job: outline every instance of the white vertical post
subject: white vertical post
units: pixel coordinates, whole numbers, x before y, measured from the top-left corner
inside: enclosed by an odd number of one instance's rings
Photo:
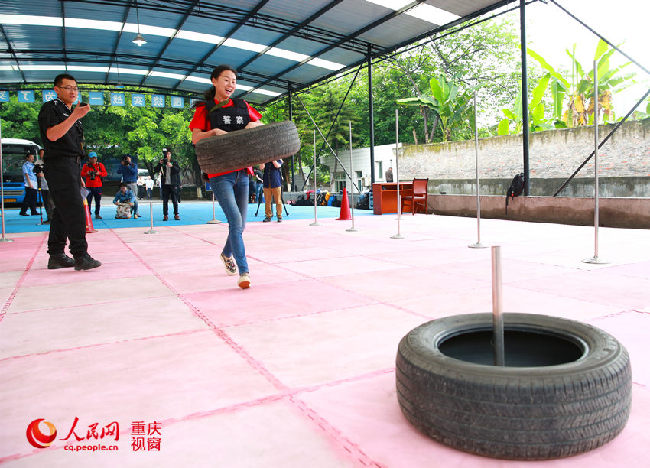
[[[504,347],[504,336],[502,310],[502,291],[501,268],[501,261],[500,246],[492,246],[492,295],[493,317],[494,350],[495,362],[495,366],[505,366]]]
[[[1,225],[1,235],[0,242],[13,242],[13,240],[5,237],[5,219],[4,194],[4,188],[3,171],[2,158],[3,158],[1,145],[2,141],[2,129],[1,118],[0,121],[0,187],[1,207],[0,214],[2,218]]]
[[[405,238],[401,234],[400,230],[401,214],[401,198],[399,178],[399,137],[398,110],[396,107],[395,112],[395,133],[396,137],[395,154],[395,178],[397,185],[397,214],[398,212],[397,221],[397,234],[390,237],[393,239],[401,239]]]
[[[599,130],[598,126],[599,106],[599,96],[597,70],[597,63],[594,59],[593,66],[593,70],[594,90],[593,94],[594,110],[594,171],[594,257],[582,261],[586,263],[599,264],[608,263],[598,258],[599,243],[599,173],[598,158]]]
[[[348,232],[356,232],[354,218],[354,194],[355,180],[354,182],[355,175],[352,158],[352,136],[351,121],[349,121],[349,139],[350,161],[350,171],[351,191],[350,189],[351,195],[351,214],[352,224],[351,228],[345,230]]]
[[[213,216],[212,219],[207,222],[207,224],[219,224],[222,222],[218,220],[217,221],[215,214],[215,195],[213,189],[212,192],[212,212]]]
[[[153,216],[152,205],[152,201],[149,202],[150,208],[150,229],[144,232],[144,234],[153,234],[157,232],[153,229]]]
[[[476,93],[475,91],[473,96],[474,110],[474,116],[475,120],[474,124],[475,142],[475,160],[476,182],[476,200],[477,232],[477,242],[468,246],[470,248],[485,248],[486,246],[481,244],[480,239],[480,191],[479,168],[478,134],[477,112]]]
[[[314,129],[313,134],[313,150],[314,166],[313,170],[314,178],[314,222],[309,224],[311,226],[320,226],[317,219],[317,164],[316,157],[317,159],[316,140],[316,129]]]

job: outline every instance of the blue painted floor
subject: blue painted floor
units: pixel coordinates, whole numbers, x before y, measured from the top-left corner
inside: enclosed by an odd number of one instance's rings
[[[163,222],[162,204],[161,200],[153,200],[151,204],[154,225],[194,225],[203,224],[212,219],[212,203],[208,201],[184,201],[179,206],[180,220],[173,220],[173,206],[169,203],[170,221]],[[150,217],[150,202],[141,200],[139,202],[140,219],[115,219],[115,207],[112,203],[112,199],[107,198],[102,200],[100,213],[103,219],[99,220],[93,216],[93,224],[95,229],[111,229],[149,226],[151,222]],[[30,232],[40,232],[49,230],[49,225],[40,225],[41,216],[34,216],[24,217],[19,215],[19,208],[6,208],[5,233]],[[310,219],[314,217],[314,206],[297,206],[285,205],[289,214],[283,213],[283,220]],[[254,222],[261,222],[264,218],[264,204],[260,205],[258,213],[256,217],[257,203],[249,204],[247,216],[247,223]],[[328,206],[318,206],[318,218],[339,218],[341,208]],[[226,223],[225,216],[219,205],[215,202],[215,219]],[[372,210],[354,210],[355,216],[372,215]],[[274,215],[273,222],[276,222],[274,205]],[[43,217],[45,220],[45,214],[43,210]]]

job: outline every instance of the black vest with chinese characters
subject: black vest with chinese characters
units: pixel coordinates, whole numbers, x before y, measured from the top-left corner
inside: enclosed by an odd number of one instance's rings
[[[229,132],[240,130],[244,128],[250,121],[248,109],[245,101],[241,99],[232,99],[233,105],[228,107],[221,107],[213,100],[205,102],[207,116],[212,129],[217,128]]]

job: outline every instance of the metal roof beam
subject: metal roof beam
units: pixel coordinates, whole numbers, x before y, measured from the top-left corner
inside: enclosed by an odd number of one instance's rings
[[[342,2],[344,0],[333,0],[327,5],[299,24],[276,40],[254,56],[241,65],[242,69],[269,51],[269,50],[285,40],[296,32],[309,24],[316,19],[332,9],[335,6]]]
[[[230,7],[216,3],[204,3],[191,16],[196,17],[233,23],[237,25],[243,24],[250,19],[254,19],[256,28],[283,34],[295,27],[299,23],[280,17],[256,13],[259,9],[257,6],[251,11]],[[366,54],[367,43],[354,39],[342,42],[343,34],[317,27],[306,27],[299,31],[294,36],[308,40],[330,45],[336,42],[340,48]],[[139,8],[152,11],[170,13],[182,15],[187,7],[188,3],[194,0],[150,0],[139,4]],[[131,4],[133,0],[65,0],[92,4],[116,6]],[[336,39],[333,41],[327,39],[331,37]]]
[[[129,14],[131,7],[132,6],[128,5],[125,10],[124,14],[122,18],[122,27],[119,32],[112,51],[111,56],[112,57],[109,63],[109,72],[111,67],[113,62],[116,58],[116,54],[119,43],[121,39],[125,24]],[[104,80],[107,85],[109,78],[109,73],[108,71]]]
[[[149,67],[147,75],[143,76],[139,86],[143,86],[150,73],[154,69],[169,46],[180,30],[187,20],[190,14],[200,0],[193,0],[191,4],[187,9],[183,15],[181,19],[177,24],[176,31],[173,36],[169,37],[165,44],[155,59],[153,64]]]
[[[256,15],[258,11],[262,8],[267,4],[269,0],[261,0],[249,14],[247,15],[238,22],[219,43],[214,45],[196,64],[192,69],[187,72],[187,76],[189,76],[193,73],[197,71],[200,66],[229,38],[238,30],[250,19]],[[172,91],[180,85],[182,81],[180,81],[172,87]]]
[[[263,86],[272,80],[276,80],[287,73],[303,65],[313,58],[318,57],[327,52],[339,46],[341,43],[357,37],[366,32],[373,29],[382,24],[398,16],[424,2],[426,0],[415,0],[399,10],[394,11],[341,39],[342,40],[323,49],[309,58],[295,64],[289,67],[268,79],[268,81],[261,84],[260,86]],[[254,91],[253,90],[246,92],[246,95]],[[365,56],[363,60],[364,62],[366,60]]]
[[[99,66],[111,66],[109,60],[114,57],[108,52],[100,52],[90,53],[87,51],[67,50],[68,60],[74,61],[89,62],[88,56],[92,56],[93,62]],[[26,53],[30,53],[29,60],[35,62],[58,62],[62,61],[62,51],[58,51],[58,55],[53,54],[52,50],[46,49],[34,49],[25,51],[21,50],[12,49],[15,55],[15,60],[19,62],[18,57]],[[183,73],[190,67],[195,65],[194,61],[187,59],[175,59],[164,57],[160,59],[161,66],[173,72]],[[143,57],[142,55],[128,54],[120,54],[115,57],[134,66],[138,66],[142,68],[146,68],[145,64],[150,64],[154,57]],[[255,85],[259,84],[267,80],[267,76],[252,72],[240,73],[240,78]],[[279,80],[268,85],[284,89],[286,86],[286,81]],[[212,69],[207,66],[203,65],[198,69],[203,72],[209,73]]]
[[[19,72],[20,72],[23,82],[26,83],[26,78],[23,71],[20,67],[20,63],[11,44],[2,24],[0,24],[0,31],[5,40],[7,44],[7,49],[9,53],[12,57],[16,63]]]
[[[66,71],[67,69],[67,61],[68,63],[66,49],[67,49],[66,44],[66,36],[65,13],[65,5],[63,1],[61,1],[61,8],[62,24],[62,28],[61,32],[62,36],[62,47],[64,58],[64,63],[66,67]]]

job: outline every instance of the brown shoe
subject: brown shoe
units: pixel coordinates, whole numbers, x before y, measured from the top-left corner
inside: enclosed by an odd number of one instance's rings
[[[164,215],[163,221],[168,221],[168,216],[166,215]]]
[[[180,217],[177,213],[174,217],[175,220],[180,220]]]

